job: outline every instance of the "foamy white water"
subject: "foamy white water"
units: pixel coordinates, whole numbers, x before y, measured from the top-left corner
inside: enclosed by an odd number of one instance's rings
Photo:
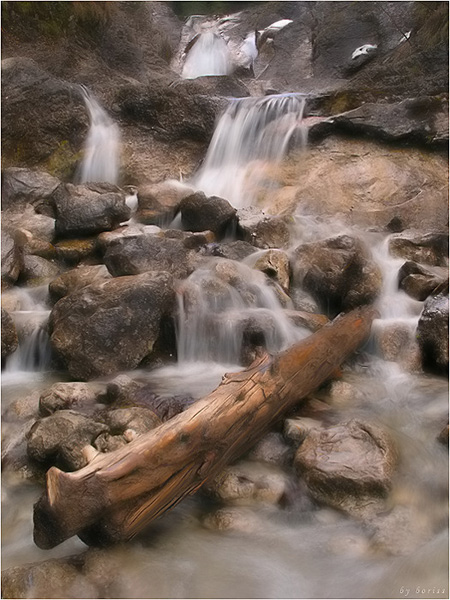
[[[255,192],[264,181],[266,165],[278,165],[287,153],[291,141],[294,137],[299,145],[305,145],[307,140],[307,130],[302,124],[306,98],[298,93],[258,98],[233,99],[219,121],[209,147],[203,165],[190,183],[198,189],[204,191],[207,196],[215,195],[225,198],[236,207],[247,206],[255,202]]]
[[[82,161],[78,180],[80,183],[93,182],[105,182],[116,184],[119,177],[120,133],[118,126],[90,93],[86,88],[82,87],[83,96],[89,116],[90,122],[90,126],[84,149],[84,156]]]
[[[227,45],[224,39],[219,35],[213,32],[205,32],[200,34],[197,40],[187,54],[182,73],[182,77],[186,79],[191,79],[203,76],[217,76],[226,75],[231,72],[231,66],[229,53]]]

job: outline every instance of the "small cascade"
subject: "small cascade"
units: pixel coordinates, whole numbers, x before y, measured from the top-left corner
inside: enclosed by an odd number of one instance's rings
[[[305,146],[307,141],[307,128],[302,125],[305,106],[305,96],[298,94],[287,94],[258,98],[233,99],[218,123],[203,164],[191,183],[207,195],[215,195],[228,199],[236,208],[253,204],[262,188],[267,190],[267,182],[274,167],[278,166],[287,153],[291,142],[295,140],[299,146]]]
[[[231,66],[229,53],[227,45],[224,39],[219,35],[211,31],[207,31],[199,34],[187,54],[182,72],[182,78],[187,79],[192,79],[203,76],[215,76],[228,75],[231,71]]]
[[[51,349],[46,327],[50,312],[47,307],[48,286],[41,286],[34,288],[17,288],[17,304],[16,309],[10,313],[14,321],[19,339],[19,345],[17,349],[6,361],[3,377],[7,380],[13,380],[18,376],[22,377],[24,373],[38,373],[49,369],[51,360]]]
[[[83,96],[90,120],[90,126],[85,144],[84,155],[78,178],[79,183],[94,182],[105,182],[116,184],[119,176],[119,165],[120,133],[118,127],[96,100],[83,85],[81,87]]]
[[[198,362],[213,362],[237,365],[242,363],[242,353],[245,340],[254,345],[263,345],[271,354],[280,351],[307,335],[306,330],[294,326],[285,314],[277,294],[277,288],[269,284],[264,274],[241,263],[222,259],[212,259],[207,265],[197,270],[183,283],[178,295],[179,314],[178,325],[178,360],[180,364]]]
[[[372,248],[372,253],[375,261],[381,270],[383,278],[382,290],[376,306],[382,320],[399,321],[409,321],[416,326],[423,306],[423,304],[407,295],[403,290],[399,289],[398,280],[398,273],[405,260],[401,258],[394,257],[389,252],[389,235],[380,243]]]

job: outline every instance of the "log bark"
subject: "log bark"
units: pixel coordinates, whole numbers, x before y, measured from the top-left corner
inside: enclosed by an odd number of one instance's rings
[[[34,508],[34,540],[40,548],[50,548],[76,534],[87,540],[95,535],[112,540],[126,540],[132,538],[149,523],[216,476],[224,467],[250,449],[267,429],[285,413],[329,378],[342,362],[368,338],[376,311],[367,307],[340,316],[306,339],[274,357],[265,357],[246,371],[226,375],[217,389],[182,413],[117,451],[96,457],[89,465],[73,473],[66,473],[54,467],[47,472],[47,491]]]

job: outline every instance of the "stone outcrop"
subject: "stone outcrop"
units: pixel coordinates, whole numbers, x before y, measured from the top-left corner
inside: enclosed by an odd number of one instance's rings
[[[174,299],[171,276],[167,273],[157,273],[153,272],[131,277],[122,277],[101,283],[89,285],[60,300],[55,306],[50,316],[49,324],[52,345],[61,357],[73,377],[83,380],[134,368],[146,357],[150,354],[159,335],[161,318],[172,311]]]

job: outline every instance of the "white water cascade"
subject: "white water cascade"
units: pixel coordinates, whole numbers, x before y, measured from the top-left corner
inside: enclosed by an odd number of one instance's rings
[[[215,76],[228,75],[231,71],[231,65],[229,53],[227,45],[224,39],[219,35],[211,31],[207,31],[199,34],[197,39],[187,54],[182,73],[183,79],[192,79],[203,76]]]
[[[255,203],[261,188],[267,187],[267,179],[271,166],[278,166],[287,153],[291,142],[295,141],[300,147],[307,144],[307,128],[302,124],[305,105],[305,96],[298,94],[286,94],[257,98],[233,99],[218,123],[203,164],[191,182],[195,187],[210,196],[215,195],[225,198],[238,208]]]
[[[33,376],[49,369],[51,358],[51,350],[48,335],[46,331],[46,325],[50,312],[46,305],[46,298],[48,291],[48,286],[42,286],[35,288],[22,288],[18,294],[18,305],[15,310],[10,313],[15,323],[19,339],[19,345],[16,351],[7,358],[3,377],[6,382],[10,382]]]
[[[178,321],[178,359],[180,364],[198,362],[217,362],[236,365],[241,364],[241,354],[245,332],[250,330],[261,342],[271,354],[286,348],[309,334],[305,329],[297,327],[288,319],[277,294],[283,293],[275,286],[270,285],[265,274],[238,262],[216,258],[195,272],[183,283],[178,295],[179,316]]]
[[[117,125],[84,86],[81,86],[83,96],[90,120],[90,126],[85,144],[84,155],[81,165],[78,179],[80,183],[93,182],[105,182],[116,184],[119,176],[120,133]]]

